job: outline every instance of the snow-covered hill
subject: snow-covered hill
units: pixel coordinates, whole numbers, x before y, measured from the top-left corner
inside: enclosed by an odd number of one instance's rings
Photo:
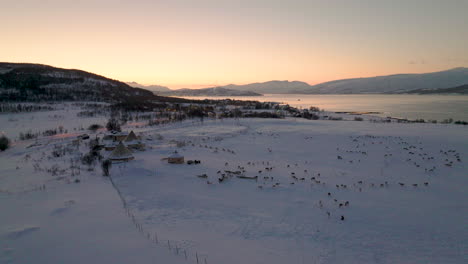
[[[421,89],[413,90],[407,93],[416,94],[463,94],[468,94],[468,84],[467,84],[459,86],[450,88],[430,89]]]
[[[280,81],[274,80],[276,81],[271,81],[259,83],[254,83],[243,85],[237,85],[233,84],[227,85],[222,87],[229,89],[239,90],[244,91],[251,91],[259,93],[289,93],[297,90],[306,89],[310,87],[310,85],[304,82],[296,81]]]
[[[259,96],[263,95],[255,92],[244,90],[239,90],[231,89],[220,87],[213,87],[215,88],[193,89],[181,89],[175,90],[168,92],[161,92],[160,94],[164,95],[179,96]]]
[[[12,101],[67,100],[71,101],[82,100],[98,101],[153,100],[175,100],[155,96],[152,92],[141,88],[134,88],[122,82],[91,73],[80,70],[58,68],[46,65],[21,63],[0,63],[0,101]]]
[[[456,87],[468,83],[468,68],[456,68],[450,70],[431,73],[419,74],[401,74],[366,78],[346,79],[327,82],[315,85],[308,88],[303,88],[294,90],[295,93],[318,94],[345,94],[380,93],[402,93],[419,89],[435,89]]]
[[[468,68],[459,67],[449,70],[437,72],[420,74],[402,74],[364,78],[344,79],[327,82],[314,85],[310,85],[304,82],[296,81],[272,81],[242,85],[230,84],[222,87],[235,90],[246,91],[251,91],[259,93],[275,93],[320,94],[347,94],[388,93],[404,93],[412,90],[425,89],[441,89],[454,87],[466,84],[468,83]]]
[[[155,92],[166,92],[171,91],[168,87],[159,85],[143,85],[139,83],[135,82],[127,82],[125,83],[131,86],[131,87],[135,87],[144,89],[149,90]]]

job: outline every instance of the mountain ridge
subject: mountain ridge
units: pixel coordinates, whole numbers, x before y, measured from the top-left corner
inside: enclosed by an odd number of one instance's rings
[[[212,87],[214,88],[191,89],[186,88],[168,91],[169,92],[160,92],[159,94],[163,95],[174,96],[261,96],[263,95],[255,92],[239,90],[226,88],[222,87]]]
[[[156,92],[163,92],[172,91],[168,87],[159,85],[143,85],[139,83],[133,81],[131,82],[124,82],[127,84],[132,87],[140,88]]]
[[[468,95],[468,84],[465,84],[460,86],[448,88],[430,89],[424,89],[412,90],[406,93],[411,94],[464,94]]]
[[[76,69],[65,69],[42,64],[24,63],[0,62],[0,95],[1,101],[54,101],[58,100],[79,101],[81,100],[119,102],[126,101],[144,101],[148,100],[163,101],[185,101],[184,99],[163,97],[157,96],[150,91],[140,88],[134,88],[120,81],[112,79],[96,74]]]
[[[450,88],[468,83],[468,68],[460,67],[450,69],[448,70],[435,72],[416,74],[398,74],[361,78],[356,78],[336,80],[313,85],[310,89],[295,90],[294,93],[315,94],[335,94],[339,93],[348,94],[383,93],[404,93],[412,90],[423,89],[431,89]]]
[[[405,73],[367,77],[351,78],[334,80],[313,85],[299,81],[282,81],[276,80],[264,82],[259,82],[242,85],[232,84],[225,85],[220,87],[242,91],[250,91],[263,94],[268,93],[285,94],[289,93],[304,94],[366,94],[405,93],[412,90],[425,89],[441,89],[459,86],[468,83],[468,68],[464,67],[457,67],[449,70],[425,73]]]
[[[286,80],[282,81],[278,80],[273,80],[271,81],[263,82],[259,82],[243,85],[230,84],[223,86],[219,86],[221,87],[229,89],[241,90],[245,91],[246,90],[259,93],[283,93],[285,88],[289,90],[301,88],[310,87],[310,85],[304,82],[300,81],[290,81]]]

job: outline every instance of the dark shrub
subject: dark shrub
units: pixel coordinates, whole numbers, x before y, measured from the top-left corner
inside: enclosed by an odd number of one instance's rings
[[[57,129],[47,129],[49,130],[45,130],[42,134],[44,136],[52,136],[57,134],[57,132],[58,134]]]
[[[92,153],[88,153],[84,155],[81,159],[82,163],[85,165],[91,166],[95,161],[96,157],[96,155],[95,157]]]
[[[320,112],[320,108],[312,106],[308,109],[312,112]]]
[[[20,132],[19,137],[20,140],[25,140],[34,139],[38,137],[38,134],[34,134],[30,129],[29,131],[25,132],[26,133]]]
[[[107,124],[106,125],[106,129],[109,131],[119,131],[120,133],[121,129],[121,128],[118,120],[113,118],[109,119]]]
[[[0,135],[0,151],[4,151],[10,147],[10,141],[6,136],[2,135],[1,137]]]
[[[302,115],[303,118],[311,120],[318,120],[320,118],[317,114],[308,112],[304,112]]]
[[[441,123],[445,124],[449,124],[453,122],[453,119],[451,118],[447,119],[446,119],[441,122]]]
[[[101,128],[102,128],[102,126],[98,124],[93,124],[89,126],[88,129],[89,130],[93,131],[94,132]]]
[[[105,160],[101,163],[103,174],[104,176],[108,176],[110,175],[109,171],[112,165],[112,162],[111,161],[106,159],[107,160]]]

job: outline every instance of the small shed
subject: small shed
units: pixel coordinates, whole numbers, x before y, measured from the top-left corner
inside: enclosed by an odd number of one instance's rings
[[[184,156],[180,155],[176,150],[173,154],[168,157],[168,163],[175,164],[183,164],[184,162]]]
[[[108,151],[115,150],[116,146],[118,145],[117,142],[106,140],[107,141],[103,141],[104,147],[105,150]]]
[[[134,130],[132,130],[125,139],[126,142],[137,141],[138,139],[138,138],[133,131]]]
[[[127,148],[124,146],[122,142],[120,142],[112,152],[109,157],[110,160],[113,161],[126,161],[133,160],[134,158],[131,151]]]
[[[103,140],[121,141],[125,139],[129,134],[126,132],[111,131],[104,136]]]
[[[126,138],[125,137],[124,143],[127,147],[133,149],[137,149],[141,150],[144,149],[144,145],[135,134],[132,130]]]

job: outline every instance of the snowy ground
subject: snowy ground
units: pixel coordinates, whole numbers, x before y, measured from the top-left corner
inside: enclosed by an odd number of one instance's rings
[[[453,125],[378,123],[350,121],[313,121],[298,119],[273,120],[269,119],[227,119],[222,121],[186,122],[158,127],[136,129],[146,140],[147,150],[135,152],[135,161],[113,165],[111,171],[112,179],[126,202],[127,209],[122,208],[122,202],[108,179],[101,176],[99,165],[91,172],[82,164],[78,172],[71,168],[70,161],[86,150],[85,143],[60,158],[49,158],[54,145],[69,146],[72,138],[40,138],[40,146],[27,148],[32,142],[19,142],[10,150],[0,153],[0,209],[5,212],[0,220],[0,262],[11,263],[116,263],[196,263],[197,255],[201,263],[465,263],[468,252],[468,195],[466,191],[468,186],[468,135],[466,127]],[[185,156],[185,160],[201,160],[201,165],[174,165],[162,160],[175,150]],[[241,171],[241,175],[258,179],[242,179],[224,171]],[[56,175],[49,173],[54,164]],[[206,173],[207,178],[196,177]]]
[[[55,129],[61,126],[69,133],[72,134],[82,133],[90,124],[103,124],[106,120],[105,116],[100,116],[83,118],[76,115],[78,113],[84,110],[79,107],[71,103],[64,104],[55,104],[54,106],[57,110],[49,111],[17,113],[1,113],[0,116],[0,133],[6,134],[11,140],[17,140],[20,132],[24,133],[30,131],[33,133],[41,133],[49,129]]]

